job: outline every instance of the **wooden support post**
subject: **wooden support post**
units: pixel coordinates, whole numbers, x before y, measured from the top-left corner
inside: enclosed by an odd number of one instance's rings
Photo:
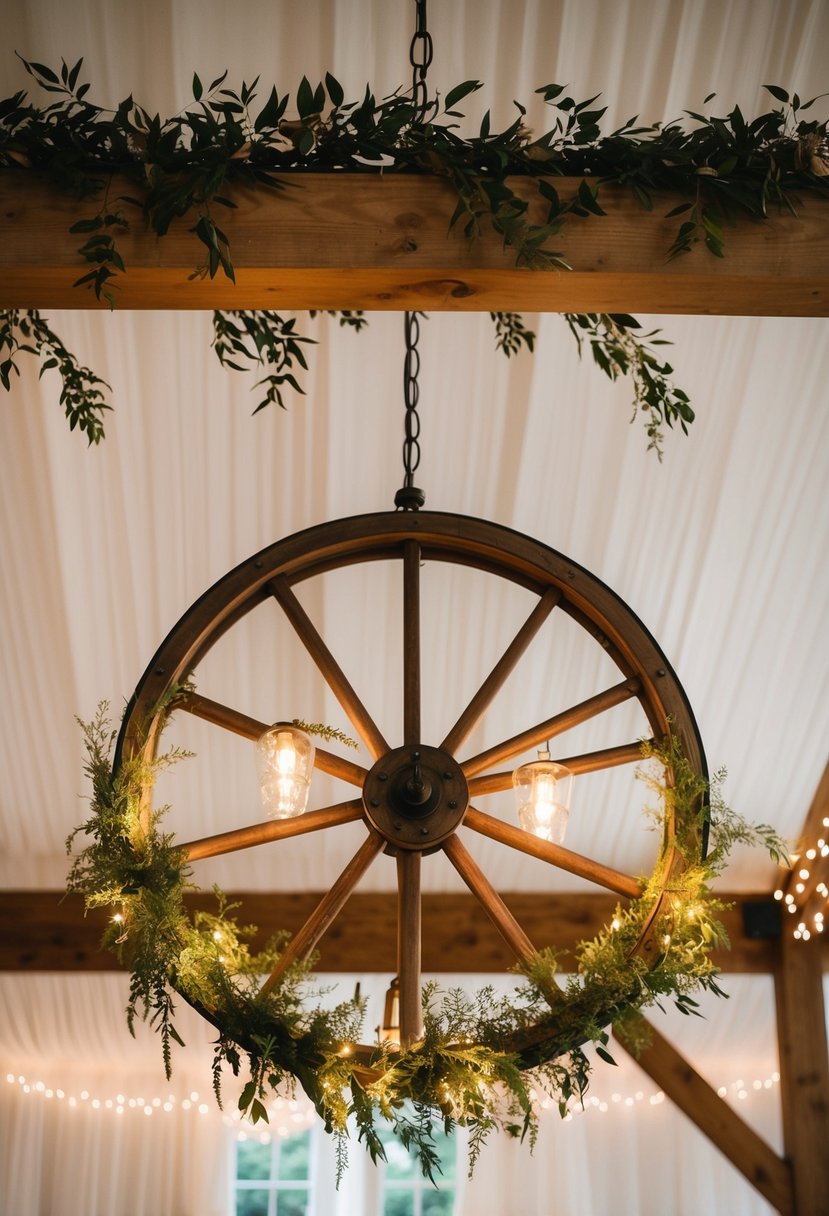
[[[695,1070],[691,1064],[648,1022],[651,1042],[637,1055],[631,1052],[637,1064],[693,1122],[764,1197],[784,1216],[806,1216],[806,1209],[802,1212],[794,1206],[791,1170],[788,1162],[781,1159],[738,1115]],[[615,1041],[627,1050],[624,1039],[617,1034]],[[808,1216],[817,1216],[818,1209],[810,1210]]]
[[[794,1216],[829,1216],[829,1059],[822,980],[822,951],[820,939],[795,940],[789,926],[785,924],[780,946],[780,963],[775,978],[784,1144],[793,1172],[795,1204]]]

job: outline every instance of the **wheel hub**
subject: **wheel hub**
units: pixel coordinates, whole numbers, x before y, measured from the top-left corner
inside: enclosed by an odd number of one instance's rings
[[[461,768],[450,754],[438,748],[420,745],[394,749],[379,759],[368,774],[363,789],[363,802],[368,820],[393,848],[424,850],[432,849],[450,836],[462,820],[468,807],[468,786]]]

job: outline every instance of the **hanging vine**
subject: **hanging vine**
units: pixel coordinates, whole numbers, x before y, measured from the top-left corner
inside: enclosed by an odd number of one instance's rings
[[[0,167],[11,173],[38,172],[57,190],[76,196],[80,215],[69,231],[84,237],[77,256],[89,267],[75,282],[114,307],[120,276],[129,272],[117,242],[138,214],[161,239],[173,221],[187,217],[201,254],[192,277],[235,276],[231,245],[216,216],[234,206],[232,191],[237,184],[279,193],[299,170],[437,174],[452,187],[458,200],[451,221],[472,241],[489,225],[515,254],[516,264],[537,270],[570,269],[554,241],[571,217],[602,217],[601,192],[606,185],[625,185],[647,210],[663,190],[685,198],[667,214],[681,221],[665,257],[685,256],[702,243],[713,256],[726,256],[725,229],[743,215],[764,222],[772,208],[796,213],[799,194],[829,191],[828,122],[804,117],[819,98],[804,101],[776,85],[765,86],[780,106],[747,121],[736,105],[722,117],[689,111],[690,127],[678,122],[640,126],[636,117],[608,135],[601,134],[598,96],[578,102],[558,83],[536,89],[554,114],[551,128],[536,137],[524,124],[526,108],[517,102],[514,122],[494,132],[488,111],[474,137],[459,134],[459,104],[482,84],[466,80],[434,100],[399,91],[378,101],[368,87],[361,100],[347,103],[342,85],[329,73],[315,87],[304,77],[293,97],[272,87],[263,105],[256,106],[258,79],[234,89],[225,87],[226,72],[205,87],[194,73],[192,103],[168,119],[149,113],[129,95],[113,111],[89,101],[90,83],[80,81],[81,61],[55,69],[20,58],[27,73],[56,100],[43,109],[29,102],[23,90],[0,102]],[[660,453],[666,425],[686,429],[695,417],[687,396],[670,381],[672,368],[656,356],[657,332],[638,336],[634,317],[572,314],[566,318],[576,338],[587,337],[596,364],[610,377],[632,376],[635,412],[643,411],[650,447]],[[312,340],[297,331],[295,319],[268,312],[215,312],[213,349],[226,367],[256,364],[265,369],[263,404],[285,404],[284,391],[303,392],[297,376],[305,367],[303,348]],[[21,352],[46,355],[40,368],[55,367],[63,377],[64,402],[71,422],[96,443],[103,437],[103,381],[81,367],[38,313],[4,310],[0,312],[0,382],[8,389]],[[533,341],[519,314],[494,314],[497,346],[510,356]],[[529,203],[512,188],[514,178],[531,179],[547,213],[541,223],[531,217]],[[562,175],[583,178],[573,198],[562,200],[554,185]],[[50,343],[29,343],[21,322],[50,334]],[[362,314],[351,312],[340,317],[360,329]]]
[[[676,835],[662,831],[662,848],[640,897],[616,908],[612,921],[593,939],[577,946],[574,974],[563,978],[555,950],[542,950],[521,967],[525,982],[509,997],[486,987],[472,995],[427,984],[422,993],[424,1036],[406,1050],[358,1045],[365,1006],[357,997],[325,1010],[309,982],[310,963],[292,963],[275,987],[261,988],[260,976],[272,970],[290,935],[277,933],[258,954],[248,949],[254,926],[240,926],[223,895],[216,889],[216,911],[189,915],[182,896],[192,884],[186,854],[161,827],[168,807],[146,814],[147,794],[156,773],[187,755],[175,748],[148,763],[136,757],[111,768],[112,732],[102,705],[94,721],[83,726],[92,791],[91,814],[66,842],[69,851],[81,833],[89,840],[72,862],[67,889],[84,897],[87,908],[108,907],[113,914],[103,942],[132,971],[127,1018],[146,1017],[159,1033],[167,1076],[171,1075],[173,1046],[182,1042],[175,1025],[174,995],[180,994],[217,1028],[213,1087],[221,1105],[223,1064],[237,1077],[245,1064],[249,1073],[238,1104],[253,1122],[266,1119],[265,1094],[283,1082],[300,1084],[339,1143],[338,1160],[343,1169],[350,1125],[375,1161],[385,1155],[380,1129],[389,1125],[418,1158],[425,1177],[432,1178],[437,1164],[432,1128],[468,1127],[471,1168],[488,1134],[496,1128],[534,1143],[539,1123],[532,1091],[554,1098],[563,1117],[587,1092],[592,1068],[583,1046],[592,1041],[600,1057],[610,1063],[608,1027],[630,1028],[632,1014],[667,997],[686,1015],[700,1012],[693,993],[703,989],[722,996],[710,951],[728,944],[710,886],[736,843],[761,844],[775,860],[785,860],[785,847],[770,826],[752,826],[723,804],[720,772],[709,787],[690,767],[675,737],[642,749],[648,766],[642,775],[659,801],[650,813],[658,830],[671,821]],[[634,950],[656,907],[661,910],[653,930],[662,946],[654,963]],[[709,814],[712,844],[704,861],[699,856],[700,828]],[[664,875],[667,851],[677,846],[685,864]],[[178,689],[166,706],[166,715],[177,707]]]

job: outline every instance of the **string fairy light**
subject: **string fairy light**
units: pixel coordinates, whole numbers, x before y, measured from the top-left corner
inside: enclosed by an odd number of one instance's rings
[[[24,1094],[54,1101],[73,1111],[84,1109],[97,1114],[113,1113],[117,1116],[142,1115],[147,1118],[171,1113],[177,1110],[202,1117],[220,1115],[218,1109],[201,1100],[197,1090],[179,1098],[172,1093],[145,1098],[141,1096],[127,1096],[123,1093],[101,1097],[85,1088],[75,1094],[10,1071],[6,1075],[6,1081]],[[253,1125],[237,1108],[231,1114],[221,1113],[221,1122],[230,1129],[235,1129],[235,1137],[238,1142],[253,1141],[268,1145],[275,1138],[283,1139],[311,1128],[316,1118],[313,1104],[304,1096],[299,1097],[277,1096],[268,1105],[269,1123]],[[667,1097],[663,1090],[648,1092],[638,1089],[631,1093],[614,1092],[608,1097],[591,1094],[585,1098],[584,1103],[571,1106],[561,1122],[568,1123],[587,1114],[606,1114],[659,1107]],[[779,1084],[781,1075],[775,1071],[747,1082],[741,1077],[727,1085],[720,1085],[716,1091],[721,1098],[742,1103],[753,1097],[759,1097]],[[540,1116],[558,1113],[558,1101],[533,1089],[529,1092]]]
[[[221,1115],[222,1122],[227,1126],[236,1128],[238,1140],[254,1138],[265,1144],[275,1135],[282,1138],[311,1126],[315,1118],[314,1106],[304,1096],[300,1098],[277,1096],[267,1105],[270,1123],[254,1130],[254,1126],[237,1109],[230,1115],[219,1112],[217,1107],[203,1100],[199,1092],[194,1090],[182,1097],[170,1093],[146,1098],[140,1094],[128,1096],[123,1093],[100,1095],[87,1088],[71,1091],[49,1085],[41,1079],[29,1079],[26,1075],[9,1071],[6,1075],[7,1084],[15,1086],[20,1093],[62,1103],[70,1111],[86,1110],[98,1114],[113,1113],[117,1116],[140,1115],[151,1119],[155,1114],[166,1115],[177,1110],[200,1117]]]
[[[825,880],[821,876],[821,864],[829,855],[829,843],[826,838],[829,825],[829,816],[824,816],[820,830],[824,832],[805,848],[802,854],[791,857],[792,867],[786,883],[774,891],[774,900],[782,902],[786,912],[798,918],[791,923],[794,940],[808,941],[815,935],[823,934],[826,914],[829,904],[829,889]]]

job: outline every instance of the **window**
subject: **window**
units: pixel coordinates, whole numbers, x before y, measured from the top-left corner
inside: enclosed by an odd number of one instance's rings
[[[274,1136],[270,1143],[263,1144],[257,1140],[238,1141],[236,1147],[235,1216],[311,1216],[313,1195],[312,1166],[312,1134],[310,1129],[287,1137]]]
[[[455,1206],[457,1172],[458,1142],[457,1136],[447,1136],[436,1130],[434,1140],[443,1172],[435,1175],[437,1187],[422,1175],[420,1165],[416,1157],[409,1153],[390,1132],[382,1135],[387,1157],[386,1163],[380,1167],[382,1174],[379,1216],[452,1216]]]
[[[436,1174],[437,1188],[421,1175],[420,1165],[388,1130],[381,1133],[388,1160],[374,1167],[362,1145],[351,1141],[348,1170],[337,1191],[335,1145],[318,1120],[313,1127],[287,1135],[264,1133],[269,1142],[261,1143],[258,1132],[232,1142],[232,1195],[229,1206],[231,1216],[453,1216],[464,1179],[458,1165],[467,1139],[461,1128],[448,1138],[436,1129],[434,1139],[443,1174]]]

